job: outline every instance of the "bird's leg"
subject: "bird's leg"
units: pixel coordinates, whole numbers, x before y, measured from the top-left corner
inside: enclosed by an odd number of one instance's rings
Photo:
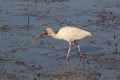
[[[69,42],[67,55],[66,56],[66,60],[68,61],[71,49],[71,42]]]
[[[80,45],[77,45],[79,53],[80,53],[80,57],[82,57],[82,52],[80,48]]]
[[[80,48],[80,45],[75,41],[74,41],[77,46],[78,50],[80,54],[80,57],[82,57],[82,52]]]

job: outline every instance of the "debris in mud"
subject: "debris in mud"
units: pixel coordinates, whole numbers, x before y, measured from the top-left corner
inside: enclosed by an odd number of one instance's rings
[[[7,79],[12,80],[19,80],[16,75],[15,73],[9,73],[6,75]]]
[[[68,0],[34,0],[34,2],[38,2],[43,1],[47,3],[54,2],[61,2],[70,1]]]
[[[0,57],[0,62],[10,61],[12,59],[4,57]]]
[[[59,2],[70,1],[68,0],[46,0],[44,1],[48,3],[51,2]]]
[[[25,64],[24,61],[18,61],[18,59],[15,63],[19,65],[24,65]]]
[[[6,25],[2,25],[1,27],[0,25],[0,32],[7,32],[12,29],[8,27],[10,26]]]

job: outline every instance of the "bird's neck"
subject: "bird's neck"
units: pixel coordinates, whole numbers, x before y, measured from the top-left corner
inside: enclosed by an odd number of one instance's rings
[[[49,36],[55,39],[59,39],[55,33],[53,31],[50,35],[49,33]]]

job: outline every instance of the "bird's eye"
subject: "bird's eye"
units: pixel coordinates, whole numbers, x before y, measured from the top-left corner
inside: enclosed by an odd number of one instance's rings
[[[51,31],[47,29],[45,31],[46,33],[50,33]]]

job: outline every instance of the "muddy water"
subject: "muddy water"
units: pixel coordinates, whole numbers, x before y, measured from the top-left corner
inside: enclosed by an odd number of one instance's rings
[[[120,1],[118,0],[91,0],[16,0],[0,0],[0,80],[120,80],[120,66],[120,35]],[[57,32],[61,27],[68,25],[74,26],[90,31],[93,35],[93,37],[82,40],[79,43],[83,52],[84,56],[80,58],[75,44],[73,43],[69,62],[65,60],[67,49],[68,43],[60,40],[55,40],[49,37],[45,36],[38,40],[34,46],[31,45],[31,41],[36,37],[36,35],[43,31],[47,27],[51,27]]]

